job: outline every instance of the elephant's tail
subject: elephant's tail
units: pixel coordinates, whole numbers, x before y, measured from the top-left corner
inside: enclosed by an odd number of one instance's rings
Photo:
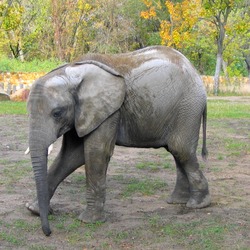
[[[203,139],[202,152],[202,156],[203,160],[207,161],[205,160],[207,160],[208,153],[206,145],[206,133],[207,117],[207,103],[206,105],[203,112],[203,122],[202,120],[203,125],[202,130],[203,128]]]

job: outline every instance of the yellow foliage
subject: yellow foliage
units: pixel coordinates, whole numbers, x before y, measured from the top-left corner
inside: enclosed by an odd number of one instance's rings
[[[142,11],[140,15],[141,17],[145,19],[149,19],[155,17],[156,15],[155,7],[151,6],[153,7],[150,7],[148,11]]]
[[[159,32],[162,40],[162,44],[170,46],[174,46],[178,48],[181,48],[187,39],[191,39],[191,32],[194,33],[193,30],[194,27],[198,21],[198,19],[201,15],[202,11],[201,0],[184,0],[180,2],[175,3],[170,0],[166,0],[165,5],[167,9],[170,17],[166,20],[160,20],[160,28]],[[147,10],[141,12],[141,17],[145,19],[157,18],[156,10],[162,9],[160,1],[153,2],[149,0],[143,0],[143,2],[146,6]]]
[[[147,0],[143,0],[143,3],[148,7],[146,8],[150,8],[152,5],[152,1]]]
[[[148,9],[145,11],[141,11],[140,16],[145,19],[148,19],[156,17],[156,10],[155,5],[154,7],[152,1],[147,0],[143,0],[143,2],[146,6]],[[157,8],[159,8],[160,4],[161,3],[157,3]]]
[[[165,3],[168,10],[170,16],[170,20],[165,20],[161,21],[160,30],[160,35],[162,39],[162,44],[165,44],[169,46],[174,46],[178,48],[181,48],[186,40],[191,38],[190,32],[194,33],[192,30],[195,25],[196,24],[201,13],[201,0],[185,0],[182,2],[174,4],[174,3],[168,0]]]

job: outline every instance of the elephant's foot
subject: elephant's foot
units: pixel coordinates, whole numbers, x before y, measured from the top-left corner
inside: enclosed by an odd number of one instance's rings
[[[87,211],[83,211],[78,218],[80,218],[78,219],[85,223],[89,223],[104,222],[106,221],[106,217],[104,211],[102,212],[98,211],[98,212],[88,209],[85,210]]]
[[[185,204],[189,201],[190,197],[190,193],[188,192],[177,192],[175,190],[167,200],[167,203],[172,204]]]
[[[189,208],[203,208],[208,207],[211,203],[211,198],[209,193],[207,192],[206,191],[204,195],[204,192],[198,192],[192,193],[192,195],[188,201],[186,205]]]
[[[40,214],[39,209],[38,202],[36,199],[34,202],[30,203],[26,203],[26,205],[25,205],[28,210],[33,214],[39,216]],[[49,206],[49,214],[52,214],[53,213],[53,209]]]

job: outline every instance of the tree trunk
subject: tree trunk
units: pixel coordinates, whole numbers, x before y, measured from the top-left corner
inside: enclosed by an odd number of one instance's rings
[[[58,59],[62,61],[64,59],[63,57],[62,40],[61,20],[61,9],[60,2],[59,2],[56,0],[52,0],[52,18],[54,30],[54,40],[56,55]]]
[[[227,62],[223,60],[222,62],[222,66],[224,74],[226,80],[226,84],[229,85],[231,84],[229,75],[227,69]]]
[[[250,53],[249,55],[245,55],[245,61],[247,66],[248,74],[249,79],[248,80],[250,86]]]
[[[219,53],[218,52],[216,62],[216,66],[214,78],[214,95],[216,95],[217,97],[219,90],[220,78],[220,74],[222,62],[222,55],[223,54]]]
[[[219,79],[223,60],[223,53],[224,49],[223,45],[225,36],[225,25],[226,27],[228,17],[232,9],[231,5],[228,3],[223,4],[223,1],[219,2],[221,3],[220,7],[217,12],[217,13],[214,17],[213,23],[215,24],[218,32],[217,39],[217,53],[216,66],[214,80],[214,94],[218,96],[219,89],[220,77]],[[213,2],[214,1],[209,1],[212,8]]]
[[[214,78],[214,95],[216,95],[217,97],[219,90],[220,79],[220,75],[223,59],[223,45],[225,34],[225,27],[223,22],[222,24],[220,17],[217,17],[218,30],[217,47],[217,51],[216,66]]]

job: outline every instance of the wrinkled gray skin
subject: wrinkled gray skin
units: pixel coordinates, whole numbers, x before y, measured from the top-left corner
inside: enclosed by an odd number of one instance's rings
[[[181,53],[166,47],[157,46],[147,48],[131,53],[116,55],[106,55],[90,54],[75,63],[65,65],[49,73],[36,81],[32,87],[28,102],[29,120],[29,144],[37,191],[37,198],[33,203],[25,205],[30,211],[40,215],[43,232],[48,236],[51,232],[48,221],[48,215],[51,210],[49,203],[57,187],[64,179],[81,165],[85,164],[87,188],[86,194],[87,202],[86,210],[80,215],[80,219],[85,222],[105,221],[104,211],[107,169],[115,144],[130,147],[156,148],[163,147],[172,154],[175,160],[177,169],[177,175],[176,186],[167,203],[185,203],[188,208],[202,208],[210,205],[210,199],[207,181],[200,170],[196,155],[200,126],[203,118],[203,138],[202,155],[206,158],[206,94],[201,79],[189,61]],[[62,147],[57,157],[47,172],[47,152],[49,145],[54,141],[63,134]]]

